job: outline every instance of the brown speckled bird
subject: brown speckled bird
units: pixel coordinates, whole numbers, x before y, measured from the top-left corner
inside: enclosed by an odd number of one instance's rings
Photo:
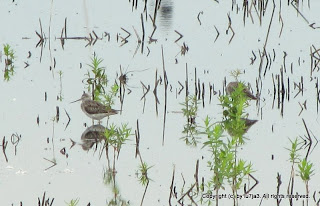
[[[238,86],[239,82],[231,82],[227,85],[226,89],[226,93],[230,95],[231,93],[235,91],[235,90]],[[257,100],[257,97],[252,94],[249,89],[245,86],[245,89],[244,87],[243,91],[249,99],[256,100]]]
[[[108,116],[117,114],[118,112],[118,110],[111,109],[107,109],[107,107],[103,104],[97,101],[92,100],[89,94],[85,93],[84,93],[80,99],[73,102],[72,103],[79,101],[82,101],[81,106],[82,111],[89,117],[95,120],[100,120]]]

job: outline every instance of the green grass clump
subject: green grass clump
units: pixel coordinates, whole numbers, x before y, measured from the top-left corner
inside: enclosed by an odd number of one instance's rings
[[[78,197],[77,199],[73,200],[75,199],[70,200],[70,202],[64,202],[68,205],[66,206],[74,206],[78,205],[79,201]]]
[[[137,173],[136,172],[137,176],[137,177],[140,183],[144,186],[145,186],[149,183],[150,179],[148,175],[148,170],[153,167],[152,166],[148,166],[146,162],[141,162],[140,166],[139,164],[139,169]]]
[[[288,191],[288,194],[292,195],[293,193],[293,185],[295,181],[295,167],[297,164],[298,168],[298,175],[304,183],[305,185],[306,191],[306,195],[309,195],[309,182],[314,174],[313,163],[312,163],[306,159],[308,158],[306,157],[302,159],[300,158],[301,156],[298,151],[302,150],[303,141],[299,142],[297,138],[296,137],[293,141],[289,139],[291,143],[291,148],[286,148],[289,152],[289,161],[291,162],[291,166],[290,179],[289,185],[292,185]],[[288,200],[292,202],[293,197]],[[308,198],[307,199],[307,204],[305,205],[308,205]]]
[[[234,199],[234,205],[238,205],[237,192],[241,187],[245,178],[253,172],[252,164],[238,157],[238,150],[240,146],[245,144],[245,139],[244,135],[248,129],[246,123],[245,119],[248,115],[245,113],[245,109],[249,106],[248,98],[244,92],[245,86],[243,83],[239,82],[238,86],[231,94],[220,96],[220,102],[223,109],[223,121],[216,123],[212,123],[209,117],[206,118],[204,122],[204,130],[202,133],[206,135],[207,139],[204,143],[204,147],[208,147],[213,157],[208,162],[208,166],[213,173],[207,184],[208,193],[211,194],[215,191],[215,196],[218,197],[221,189],[225,190],[225,184],[228,183],[232,190]],[[211,199],[206,200],[208,206],[212,204]],[[216,198],[216,205],[218,205],[219,198]],[[224,131],[226,130],[229,135],[224,135]]]
[[[93,99],[102,103],[106,105],[107,109],[110,109],[114,103],[115,99],[116,96],[119,90],[119,86],[116,83],[112,85],[111,86],[108,93],[106,90],[108,87],[108,76],[107,76],[105,67],[101,66],[103,59],[98,57],[95,53],[94,55],[91,59],[91,64],[87,65],[92,69],[86,73],[86,82],[88,91],[92,93]]]
[[[119,127],[112,123],[105,131],[106,143],[108,146],[112,146],[114,149],[118,154],[119,155],[122,145],[126,142],[131,134],[131,128],[129,128],[127,124],[123,124]]]
[[[198,108],[198,101],[196,96],[194,95],[190,95],[185,98],[185,102],[181,104],[183,106],[182,110],[183,114],[187,121],[187,122],[184,126],[184,130],[181,132],[185,135],[180,139],[183,139],[187,145],[196,146],[197,146],[199,136],[198,136],[200,133],[197,126],[196,121],[197,114]]]
[[[5,62],[4,79],[5,81],[9,81],[11,77],[14,73],[14,67],[15,69],[14,63],[15,57],[14,52],[10,45],[9,44],[5,44],[3,48],[5,58]]]

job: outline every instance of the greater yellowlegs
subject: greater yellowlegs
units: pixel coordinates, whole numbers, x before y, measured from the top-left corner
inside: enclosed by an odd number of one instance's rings
[[[231,94],[238,86],[239,82],[231,82],[227,85],[226,89],[226,93],[228,94]],[[252,94],[249,89],[245,86],[243,90],[243,91],[249,99],[256,100],[257,100],[257,97]]]
[[[118,110],[111,109],[111,108],[109,109],[103,104],[99,102],[92,100],[90,95],[86,93],[84,93],[80,99],[70,103],[73,103],[78,101],[82,101],[81,106],[82,111],[89,117],[95,120],[100,120],[108,116],[117,114],[118,112]]]

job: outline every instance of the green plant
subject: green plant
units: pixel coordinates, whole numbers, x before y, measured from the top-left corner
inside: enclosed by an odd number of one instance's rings
[[[79,202],[79,198],[75,199],[76,200],[73,199],[69,202],[64,202],[69,206],[76,206]]]
[[[140,183],[144,186],[148,184],[150,180],[150,178],[148,176],[148,170],[153,167],[152,166],[148,166],[146,162],[142,162],[137,173],[136,173]]]
[[[289,160],[292,164],[291,165],[291,169],[289,182],[288,189],[288,194],[292,195],[293,193],[293,185],[295,181],[294,180],[295,174],[294,176],[295,170],[295,164],[301,163],[300,162],[300,156],[298,153],[302,148],[301,149],[302,142],[298,142],[298,140],[296,137],[294,141],[293,141],[290,139],[289,139],[291,143],[291,148],[286,148],[289,152],[289,156],[290,156]],[[292,199],[290,196],[289,201],[291,205],[292,203]]]
[[[314,173],[313,166],[314,165],[305,158],[301,161],[299,152],[302,148],[303,143],[301,140],[299,143],[297,138],[296,137],[293,141],[289,139],[291,143],[291,148],[286,148],[289,152],[289,157],[290,155],[289,161],[292,163],[291,168],[291,172],[289,184],[288,188],[288,192],[291,194],[293,193],[293,189],[294,179],[295,167],[294,167],[297,163],[298,167],[298,176],[302,179],[305,184],[306,192],[307,195],[309,195],[309,182],[311,178],[311,177]],[[307,204],[305,205],[308,205],[308,200],[307,198]],[[292,198],[290,198],[290,201],[292,201]]]
[[[232,167],[233,155],[229,149],[228,149],[227,145],[223,140],[223,128],[222,124],[217,124],[215,125],[210,123],[209,117],[207,116],[204,122],[205,126],[205,130],[204,132],[207,136],[208,140],[205,142],[203,147],[208,147],[212,154],[212,161],[208,161],[208,166],[213,173],[213,175],[210,179],[207,184],[208,192],[212,193],[215,189],[217,197],[220,189],[224,189],[224,181],[230,176]],[[211,199],[208,200],[208,205],[211,205]],[[216,199],[216,205],[218,205],[218,199]]]
[[[105,133],[106,141],[107,145],[111,145],[118,154],[119,155],[121,147],[128,139],[128,138],[131,134],[131,129],[130,127],[129,129],[127,124],[122,124],[121,127],[117,127],[115,124],[111,124],[105,131]]]
[[[183,105],[182,111],[185,118],[186,116],[187,122],[184,126],[184,130],[181,132],[186,135],[181,138],[182,139],[183,139],[187,145],[189,145],[196,146],[198,142],[198,137],[199,133],[197,124],[196,123],[196,119],[198,108],[198,104],[197,97],[194,95],[190,95],[185,98],[185,102],[180,105]]]
[[[299,170],[299,175],[303,181],[307,183],[310,179],[310,178],[313,174],[314,170],[312,170],[313,164],[309,162],[305,159],[304,159],[298,164]]]
[[[109,94],[105,94],[101,95],[103,97],[99,97],[99,95],[96,95],[97,98],[96,99],[101,102],[105,105],[106,105],[107,109],[111,109],[112,105],[114,104],[114,100],[119,90],[119,86],[117,84],[113,84],[115,85],[112,85],[111,90],[110,89]]]
[[[14,52],[10,45],[9,44],[5,44],[3,49],[5,57],[5,64],[4,79],[5,81],[9,81],[11,77],[14,73],[14,61],[15,59]]]
[[[245,94],[244,92],[245,86],[244,84],[240,82],[233,92],[229,95],[225,95],[220,97],[220,101],[222,106],[224,109],[223,113],[224,117],[223,125],[224,127],[227,131],[233,138],[232,139],[233,142],[239,144],[244,144],[244,141],[243,136],[246,132],[246,128],[245,119],[247,115],[243,111],[249,106],[248,102],[248,98]]]
[[[105,94],[105,86],[106,88],[108,83],[107,76],[105,73],[105,67],[102,67],[101,64],[103,61],[103,59],[102,58],[98,58],[96,54],[95,53],[92,59],[91,57],[91,64],[89,64],[87,65],[91,68],[91,72],[88,71],[86,75],[87,75],[87,79],[86,81],[88,85],[88,90],[93,92],[94,100],[99,100],[99,96],[102,94]],[[93,73],[93,77],[91,77],[90,73]]]
[[[313,168],[313,164],[309,162],[305,159],[303,159],[298,165],[299,171],[299,175],[304,182],[305,184],[306,189],[306,193],[309,197],[309,182],[314,172]],[[305,205],[308,205],[308,197],[307,200],[307,204]]]
[[[230,74],[232,76],[237,80],[235,81],[238,81],[238,77],[243,73],[238,69],[231,71]]]
[[[295,163],[299,163],[300,161],[300,155],[298,153],[300,149],[301,151],[301,147],[299,147],[302,143],[303,142],[298,142],[298,141],[297,137],[293,142],[290,138],[289,140],[291,143],[291,148],[286,148],[289,152],[290,159],[288,160],[292,163],[292,167],[293,167]]]
[[[208,193],[216,192],[215,196],[218,197],[220,189],[224,189],[225,180],[230,184],[233,194],[234,205],[237,205],[237,192],[240,188],[243,182],[244,178],[253,172],[251,163],[248,163],[244,160],[239,158],[237,152],[239,146],[245,144],[245,140],[244,135],[250,126],[248,126],[245,111],[245,109],[249,106],[248,99],[244,92],[245,86],[243,83],[239,82],[237,87],[228,95],[220,96],[220,101],[223,108],[223,121],[215,124],[210,123],[209,117],[206,118],[204,122],[205,127],[203,132],[201,132],[207,136],[207,141],[204,142],[204,147],[208,147],[212,154],[212,160],[208,161],[208,166],[213,173],[213,175],[207,183]],[[230,136],[230,137],[222,135],[226,130]],[[208,205],[212,204],[210,199],[206,201]],[[219,198],[216,198],[216,205],[218,205]]]
[[[116,96],[119,90],[119,86],[116,83],[112,85],[108,93],[106,90],[108,86],[108,80],[107,75],[105,71],[105,67],[102,67],[101,64],[104,60],[102,58],[98,58],[96,54],[95,53],[92,59],[91,57],[91,64],[87,64],[91,69],[91,71],[88,71],[86,75],[87,76],[86,80],[87,86],[88,91],[92,91],[93,98],[94,100],[100,102],[105,105],[110,110],[115,101]]]

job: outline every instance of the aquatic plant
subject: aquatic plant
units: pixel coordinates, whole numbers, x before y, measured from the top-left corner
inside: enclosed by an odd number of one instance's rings
[[[97,98],[96,99],[101,102],[105,105],[106,105],[107,109],[111,109],[111,108],[114,104],[114,100],[119,90],[119,86],[117,84],[113,84],[111,88],[111,89],[108,94],[106,94],[100,95],[103,97],[99,97],[99,95],[96,95]]]
[[[74,206],[78,205],[79,201],[79,198],[75,199],[70,200],[70,202],[64,202],[69,206]]]
[[[100,64],[101,64],[103,60],[102,58],[98,58],[94,53],[94,57],[92,58],[91,59],[91,65],[89,65],[92,69],[92,73],[94,74],[92,88],[94,94],[99,94],[104,93],[103,86],[107,86],[108,81],[105,72],[105,67],[101,67]],[[89,72],[88,75],[89,77]]]
[[[139,169],[136,173],[138,179],[140,183],[144,186],[145,186],[149,183],[150,179],[148,175],[148,170],[153,167],[152,166],[148,166],[146,162],[141,162],[140,166],[139,164]]]
[[[132,129],[128,127],[128,124],[123,124],[119,127],[112,123],[105,131],[106,144],[109,145],[111,145],[118,154],[119,155],[121,148],[122,145],[127,141],[129,136],[131,135],[131,131]]]
[[[184,126],[184,130],[181,132],[186,135],[181,138],[182,139],[183,139],[187,145],[197,146],[198,140],[199,136],[198,138],[199,132],[198,127],[196,123],[196,119],[198,108],[198,101],[196,96],[194,95],[190,95],[185,98],[185,102],[180,104],[183,105],[182,111],[184,116],[187,120],[187,122]]]
[[[14,73],[14,67],[15,69],[14,63],[15,57],[14,52],[10,45],[9,44],[5,44],[3,48],[4,53],[5,57],[5,62],[4,79],[5,81],[9,81],[11,77]]]
[[[309,196],[309,182],[311,178],[312,175],[314,174],[313,165],[310,161],[308,161],[305,159],[303,159],[298,165],[299,170],[299,174],[300,178],[304,181],[306,190],[306,195]],[[307,203],[306,205],[308,205],[308,198],[306,199]]]
[[[244,135],[251,125],[248,125],[247,116],[245,110],[249,105],[247,96],[244,91],[245,87],[243,83],[239,82],[232,92],[226,95],[220,96],[220,102],[223,109],[223,121],[213,124],[208,116],[204,122],[204,130],[202,133],[207,136],[207,141],[204,142],[204,147],[208,147],[212,154],[212,160],[208,161],[208,166],[213,173],[213,175],[207,183],[208,193],[211,194],[215,190],[215,197],[218,197],[220,189],[224,189],[225,180],[229,183],[231,187],[233,195],[234,205],[238,204],[236,196],[237,196],[237,192],[240,188],[243,182],[244,178],[253,172],[251,163],[248,163],[244,160],[239,158],[237,153],[239,146],[245,144],[245,139]],[[229,137],[223,135],[224,131],[228,131]],[[210,199],[208,199],[206,204],[211,205],[212,203]],[[216,202],[216,205],[218,205],[219,198],[215,198]]]
[[[308,161],[305,159],[304,159],[298,164],[299,170],[299,175],[303,181],[307,182],[306,183],[307,185],[307,183],[310,179],[310,178],[313,174],[314,170],[312,170],[313,164]]]
[[[86,75],[87,77],[86,82],[88,85],[87,89],[89,90],[87,91],[91,91],[94,98],[94,100],[98,100],[100,94],[104,94],[105,92],[105,87],[107,87],[108,81],[107,76],[105,73],[105,67],[102,67],[101,64],[103,61],[103,59],[102,58],[98,58],[96,54],[94,53],[93,57],[91,59],[91,64],[89,64],[87,65],[91,68],[91,72],[89,70]],[[91,77],[91,73],[93,74],[93,77]]]
[[[295,173],[295,165],[297,165],[299,170],[298,171],[298,175],[303,181],[305,185],[306,190],[306,194],[309,195],[309,182],[311,178],[311,177],[314,173],[313,166],[313,164],[305,158],[301,160],[299,152],[302,148],[303,143],[301,140],[300,143],[296,137],[293,141],[290,138],[289,140],[291,143],[291,148],[286,148],[289,152],[289,156],[290,156],[289,160],[292,164],[291,167],[290,178],[288,188],[288,195],[292,195],[293,195],[293,188]],[[293,198],[290,196],[289,201],[291,204]],[[308,205],[308,198],[307,199],[307,204],[305,205]]]
[[[91,64],[87,64],[91,69],[91,71],[88,71],[86,75],[87,76],[86,80],[87,86],[88,91],[92,92],[93,100],[103,103],[105,106],[106,104],[107,109],[111,109],[112,105],[113,105],[115,100],[114,100],[119,90],[119,86],[115,83],[111,86],[109,92],[105,92],[108,86],[108,80],[107,75],[105,71],[105,67],[101,66],[102,61],[104,60],[102,58],[98,58],[96,54],[94,53],[93,57],[91,59]]]
[[[292,168],[293,167],[295,163],[299,163],[300,161],[300,155],[297,153],[303,148],[299,147],[297,146],[299,146],[303,143],[302,142],[298,142],[298,140],[296,137],[294,141],[293,142],[290,138],[289,140],[291,143],[291,148],[286,148],[289,152],[289,156],[290,156],[289,160],[292,164]]]
[[[246,128],[245,120],[247,116],[244,112],[245,109],[249,106],[248,101],[248,97],[245,95],[244,91],[245,87],[243,83],[239,83],[237,88],[229,95],[225,95],[220,97],[221,106],[224,108],[223,115],[224,115],[224,119],[223,124],[224,128],[233,138],[234,143],[243,144],[244,144],[244,142],[243,135],[247,132]]]
[[[222,137],[224,132],[222,124],[215,125],[210,123],[209,117],[207,116],[204,122],[205,124],[205,132],[204,132],[207,136],[208,140],[204,143],[203,147],[208,147],[212,154],[212,161],[208,161],[208,166],[213,173],[213,175],[207,183],[207,187],[209,191],[216,191],[216,195],[218,195],[220,189],[224,189],[224,181],[230,176],[231,172],[233,157],[232,153],[227,146]],[[208,200],[208,205],[210,205],[212,201]],[[218,199],[216,199],[216,205],[218,205]]]

